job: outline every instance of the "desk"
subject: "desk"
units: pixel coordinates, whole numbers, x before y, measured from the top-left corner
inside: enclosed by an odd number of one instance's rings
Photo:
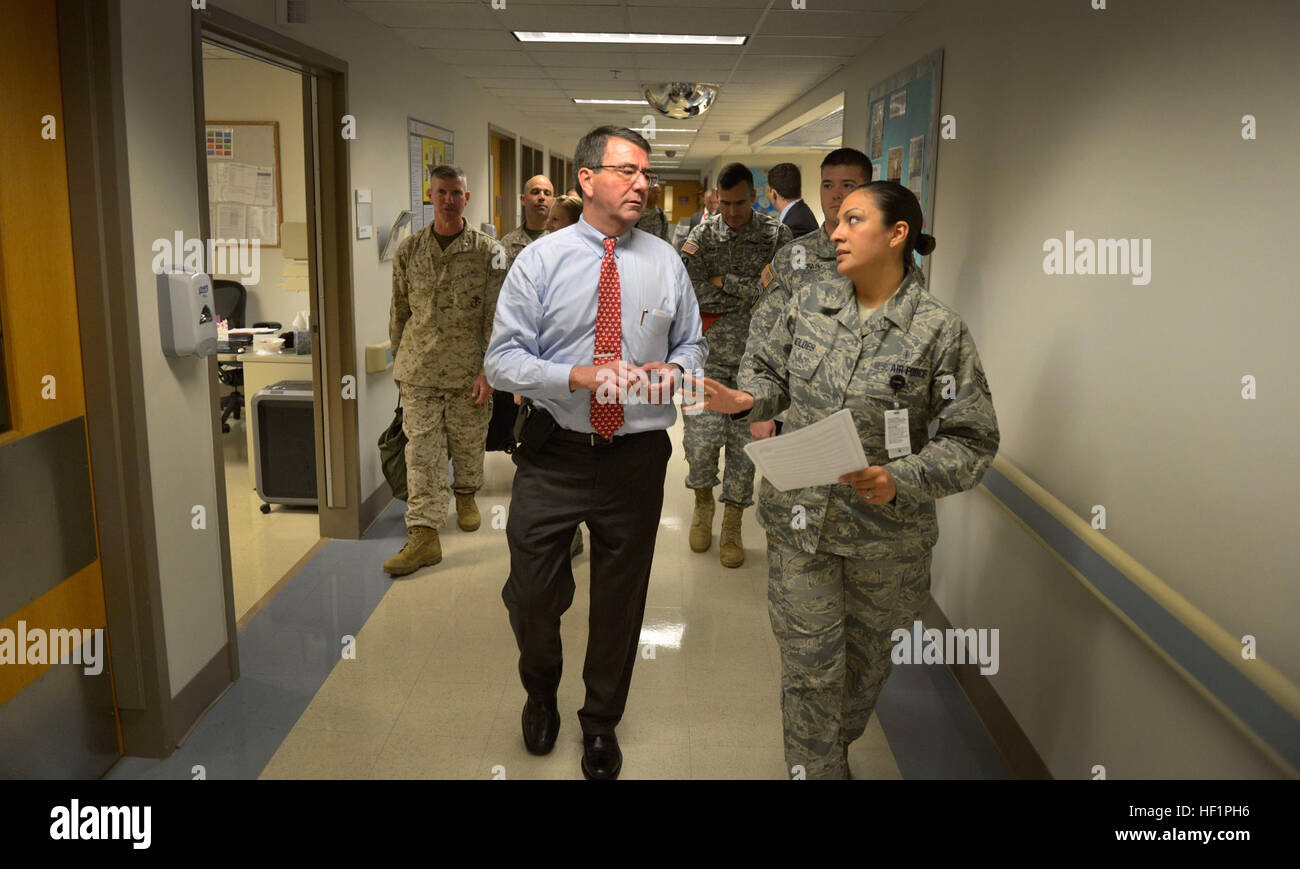
[[[234,354],[218,354],[218,362],[242,362],[244,383],[242,390],[245,400],[242,418],[246,432],[249,467],[249,489],[256,487],[255,451],[253,441],[253,427],[248,415],[251,411],[251,399],[258,391],[282,380],[299,380],[312,381],[312,354],[298,355],[291,351],[268,354],[258,354],[250,349],[246,353]]]

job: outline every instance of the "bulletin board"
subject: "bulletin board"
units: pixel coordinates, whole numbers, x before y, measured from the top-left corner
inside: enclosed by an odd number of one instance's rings
[[[220,240],[259,240],[262,247],[277,248],[281,246],[280,227],[283,220],[278,124],[274,121],[207,121],[205,127],[205,149],[207,164],[211,237]]]
[[[454,158],[454,133],[449,130],[408,117],[408,151],[410,178],[411,219],[410,224],[413,234],[434,220],[434,208],[432,192],[432,170],[441,164],[451,164]]]
[[[757,211],[773,216],[779,216],[778,211],[767,195],[768,178],[769,167],[749,167],[753,176],[756,194],[754,208]]]
[[[912,190],[921,204],[925,231],[932,232],[936,164],[940,114],[940,92],[942,76],[942,48],[874,86],[868,90],[868,154],[873,166],[873,180],[894,180]],[[921,268],[926,267],[922,257]]]

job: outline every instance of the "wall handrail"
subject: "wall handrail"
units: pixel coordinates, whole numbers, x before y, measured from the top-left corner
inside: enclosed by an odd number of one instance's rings
[[[1005,458],[998,455],[984,477],[982,487],[1085,586],[1280,767],[1296,778],[1300,775],[1300,688],[1263,658],[1243,659],[1241,642],[1210,617]]]

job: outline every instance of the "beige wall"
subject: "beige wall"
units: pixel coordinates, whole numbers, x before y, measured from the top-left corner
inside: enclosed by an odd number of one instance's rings
[[[190,4],[161,0],[131,0],[122,4],[123,80],[138,295],[148,403],[146,407],[167,649],[173,694],[178,693],[227,641],[215,504],[215,458],[212,453],[209,384],[204,360],[165,358],[157,346],[158,320],[151,245],[154,239],[171,239],[176,231],[198,238],[197,161],[190,39]],[[465,169],[473,193],[466,217],[474,227],[487,219],[487,128],[491,121],[553,149],[571,153],[575,144],[544,129],[528,129],[509,108],[419,50],[335,0],[314,0],[311,24],[280,28],[274,22],[275,4],[259,0],[208,2],[347,61],[349,68],[349,110],[356,116],[358,138],[348,145],[352,185],[373,189],[375,223],[386,227],[399,210],[408,207],[406,125],[408,115],[455,130],[455,161]],[[390,422],[397,395],[390,374],[364,375],[364,344],[387,340],[392,263],[379,263],[377,239],[353,241],[357,334],[358,407],[362,494],[367,496],[383,484],[375,442]],[[206,506],[207,530],[190,531],[191,506]],[[282,139],[282,160],[294,149]],[[271,280],[264,261],[264,282]]]
[[[1293,109],[1300,64],[1291,41],[1299,15],[1290,1],[1197,5],[1160,0],[1093,11],[1088,3],[938,1],[881,41],[880,46],[781,114],[792,116],[838,89],[846,93],[845,145],[865,147],[868,88],[937,48],[945,49],[942,111],[957,117],[957,139],[941,143],[938,157],[932,290],[962,313],[978,343],[1002,425],[1002,453],[1086,520],[1098,503],[1108,510],[1107,536],[1230,632],[1256,636],[1262,658],[1300,682],[1300,586],[1295,582],[1300,550],[1294,530],[1295,476],[1300,464],[1294,433],[1300,370],[1295,364],[1295,202],[1300,192],[1294,157],[1300,121]],[[1243,738],[1110,615],[981,491],[944,501],[934,575],[934,596],[955,625],[1001,628],[1003,663],[993,683],[1057,777],[1085,777],[1094,763],[1106,764],[1109,776],[1266,776],[1275,772]],[[1042,243],[1069,230],[1088,238],[1151,238],[1154,278],[1144,287],[1117,276],[1045,276]],[[1241,117],[1257,116],[1259,140],[1241,140]],[[1241,399],[1241,377],[1258,377],[1259,399]]]
[[[151,245],[155,239],[171,239],[177,230],[187,238],[199,238],[199,210],[188,4],[133,0],[122,4],[122,73],[130,192],[131,230],[134,243],[148,445],[153,492],[166,653],[174,697],[228,641],[220,564],[219,523],[224,519],[217,509],[207,360],[164,357],[160,346],[157,296]],[[206,511],[206,530],[194,530],[190,519],[195,505]]]

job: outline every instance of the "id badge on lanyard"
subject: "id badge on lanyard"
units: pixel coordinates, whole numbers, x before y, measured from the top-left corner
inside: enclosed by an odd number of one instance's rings
[[[906,384],[902,375],[895,374],[888,383],[895,394],[894,409],[885,411],[885,446],[890,459],[895,459],[912,454],[907,409],[900,409],[897,397],[898,391]]]

